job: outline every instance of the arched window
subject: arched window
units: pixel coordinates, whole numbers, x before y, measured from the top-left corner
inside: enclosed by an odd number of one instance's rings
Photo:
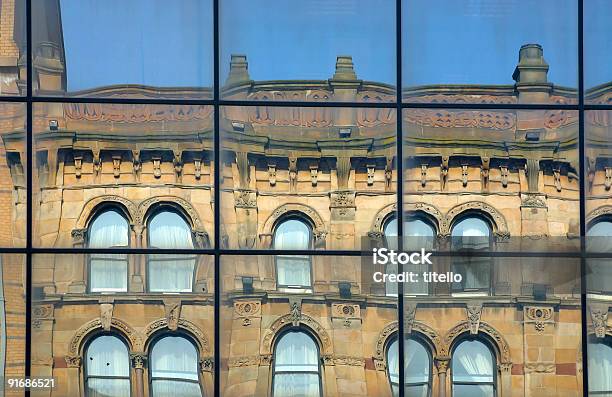
[[[490,291],[490,284],[492,268],[490,258],[473,256],[455,256],[452,260],[452,272],[463,275],[461,283],[453,283],[453,292],[487,293]],[[468,216],[455,223],[451,230],[451,248],[455,251],[486,251],[491,248],[492,234],[490,224],[484,219],[478,216]]]
[[[586,260],[587,268],[587,290],[592,293],[608,294],[612,294],[612,262],[608,259],[590,258]],[[612,240],[612,222],[608,219],[603,219],[591,224],[587,232],[587,249],[592,252],[609,252]]]
[[[155,342],[152,348],[150,359],[151,392],[152,397],[173,397],[177,396],[186,397],[202,397],[199,381],[198,370],[198,353],[195,345],[185,338],[180,336],[165,336]]]
[[[127,346],[117,337],[110,335],[101,335],[92,340],[86,349],[84,366],[85,378],[85,388],[87,397],[102,397],[106,396],[123,397],[130,397],[130,364],[128,350]]]
[[[112,254],[89,254],[89,290],[92,292],[123,292],[127,291],[128,267],[128,258],[127,254],[117,253]],[[87,244],[89,248],[127,248],[129,245],[129,225],[127,220],[121,213],[114,209],[107,209],[96,216],[89,226]]]
[[[150,292],[192,292],[196,259],[196,255],[182,254],[148,254],[148,284]],[[152,216],[148,224],[148,246],[153,248],[172,249],[190,249],[194,248],[192,233],[190,226],[184,218],[177,211],[163,209]]]
[[[404,372],[405,378],[404,384],[406,396],[428,397],[430,395],[431,375],[432,360],[428,348],[421,342],[412,338],[406,338],[404,347],[405,353],[405,368]],[[387,351],[387,368],[393,395],[394,396],[399,396],[399,344],[397,338],[389,344]]]
[[[612,396],[612,337],[608,337],[597,342],[593,341],[588,344],[588,354],[589,396]]]
[[[405,221],[403,230],[404,240],[404,251],[418,251],[422,248],[426,250],[433,250],[433,243],[436,235],[435,228],[429,221],[422,216],[414,214],[409,216]],[[404,284],[404,291],[405,295],[428,295],[428,285],[423,280],[421,274],[430,270],[428,264],[406,264],[402,267],[404,272],[412,272],[419,275],[419,281],[417,282]],[[387,243],[387,247],[391,249],[397,249],[397,218],[393,215],[384,223],[383,232]],[[388,282],[386,285],[386,294],[389,296],[397,296],[397,283]],[[387,264],[386,273],[394,273],[398,271],[396,264]]]
[[[308,290],[312,287],[311,272],[311,259],[309,255],[276,255],[277,286],[281,289]],[[304,221],[298,218],[289,218],[279,223],[276,228],[274,234],[274,249],[285,250],[306,250],[311,248],[312,244],[312,231],[310,226]]]
[[[276,344],[274,356],[273,387],[273,397],[321,397],[321,385],[318,347],[313,339],[307,333],[300,331],[290,331],[282,335]]]
[[[489,347],[481,341],[476,339],[467,339],[460,342],[455,349],[452,355],[451,362],[453,397],[494,397],[497,395],[496,388],[496,370],[495,357]]]

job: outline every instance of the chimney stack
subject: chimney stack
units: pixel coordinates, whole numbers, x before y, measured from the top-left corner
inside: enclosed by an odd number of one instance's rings
[[[335,72],[334,77],[333,75],[332,80],[339,80],[343,81],[350,80],[357,80],[357,77],[354,68],[352,57],[347,55],[342,55],[337,57]]]
[[[246,55],[238,54],[231,54],[230,69],[228,77],[225,83],[227,85],[231,85],[245,82],[250,81],[250,77],[248,73],[248,64]]]
[[[537,103],[548,102],[548,97],[552,89],[552,83],[548,83],[547,76],[549,66],[543,56],[543,50],[541,45],[537,44],[526,44],[520,47],[519,56],[519,61],[512,76],[516,82],[515,86],[519,94],[519,103]]]

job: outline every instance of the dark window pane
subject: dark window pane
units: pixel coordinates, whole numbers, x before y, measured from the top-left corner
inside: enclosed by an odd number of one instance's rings
[[[212,98],[212,83],[213,67],[212,0],[183,0],[169,3],[162,0],[133,0],[129,1],[113,0],[102,2],[91,0],[65,0],[59,1],[33,0],[33,61],[36,93],[43,95],[67,95],[96,97],[167,98]]]
[[[573,0],[472,0],[445,1],[403,0],[402,13],[403,99],[410,102],[483,103],[576,103],[577,77],[577,2]]]
[[[387,0],[345,0],[337,1],[303,0],[296,2],[288,2],[281,0],[258,0],[245,2],[241,0],[225,0],[220,3],[221,47],[220,70],[223,87],[222,96],[227,99],[326,101],[391,102],[395,99],[395,2]]]

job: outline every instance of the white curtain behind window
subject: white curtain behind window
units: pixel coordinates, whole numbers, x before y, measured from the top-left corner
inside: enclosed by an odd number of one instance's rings
[[[591,392],[608,393],[606,394],[600,394],[607,397],[612,396],[612,347],[604,343],[589,343],[588,348],[588,362],[589,384],[589,391]]]
[[[406,397],[420,397],[427,396],[429,389],[429,385],[431,362],[429,354],[424,345],[413,339],[407,338],[404,345],[405,355],[405,372],[404,372],[406,388]],[[389,346],[387,350],[387,366],[389,378],[392,385],[392,392],[394,396],[398,396],[399,392],[398,388],[399,384],[399,343],[395,339]]]
[[[90,291],[95,292],[127,291],[127,254],[90,254]],[[120,214],[114,210],[108,210],[98,215],[91,224],[88,233],[88,248],[126,248],[129,244],[129,230],[128,221]]]
[[[274,362],[274,388],[273,393],[274,397],[320,397],[320,391],[319,357],[317,348],[314,341],[309,336],[302,332],[289,332],[281,337],[276,346]]]
[[[462,220],[455,225],[451,232],[452,246],[453,250],[487,250],[490,246],[490,240],[491,234],[489,225],[482,219],[475,217],[470,217]],[[455,257],[453,260],[453,272],[462,274],[463,279],[461,285],[453,284],[454,289],[487,289],[490,285],[490,271],[491,261],[489,258],[477,257]]]
[[[88,346],[85,357],[86,381],[87,397],[129,397],[130,393],[129,369],[129,357],[126,345],[117,338],[113,336],[104,335],[98,337]]]
[[[180,337],[169,336],[161,339],[154,344],[151,354],[151,370],[153,393],[153,397],[201,397],[198,374],[198,356],[197,351],[193,344],[184,338]]]
[[[486,395],[485,392],[491,390],[490,384],[494,382],[494,370],[493,357],[489,348],[481,342],[476,340],[467,340],[460,343],[453,353],[452,362],[452,371],[453,383],[484,383],[488,385],[465,385],[460,388],[473,388],[475,395]]]
[[[305,255],[276,255],[277,281],[280,286],[311,287],[311,261],[309,256]],[[293,219],[289,219],[279,224],[275,231],[274,238],[274,248],[285,250],[305,250],[310,248],[311,244],[311,232],[310,227],[301,220]]]
[[[193,281],[196,259],[195,255],[182,255],[148,254],[148,263],[149,291],[154,292],[191,292],[193,288]],[[190,225],[178,214],[171,211],[162,211],[153,216],[148,227],[149,247],[165,249],[189,249],[194,248]]]

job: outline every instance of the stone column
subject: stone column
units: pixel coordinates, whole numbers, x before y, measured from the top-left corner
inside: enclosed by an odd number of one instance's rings
[[[135,381],[134,384],[135,397],[144,397],[144,369],[146,364],[147,358],[147,353],[139,352],[137,353],[132,353],[131,356],[132,367],[134,368]]]
[[[143,259],[141,254],[133,254],[135,255],[130,255],[133,268],[132,274],[130,280],[131,280],[130,291],[135,292],[144,292],[144,283],[142,275]],[[142,248],[142,241],[144,230],[144,226],[139,224],[137,225],[133,225],[133,228],[135,240],[135,244],[136,248]]]
[[[501,397],[507,397],[511,396],[511,386],[512,388],[511,379],[511,375],[512,363],[501,363],[499,367],[500,374],[501,392]]]
[[[435,359],[436,368],[438,372],[439,390],[438,397],[446,397],[446,390],[447,386],[446,381],[446,377],[450,360],[450,357],[439,357]]]

